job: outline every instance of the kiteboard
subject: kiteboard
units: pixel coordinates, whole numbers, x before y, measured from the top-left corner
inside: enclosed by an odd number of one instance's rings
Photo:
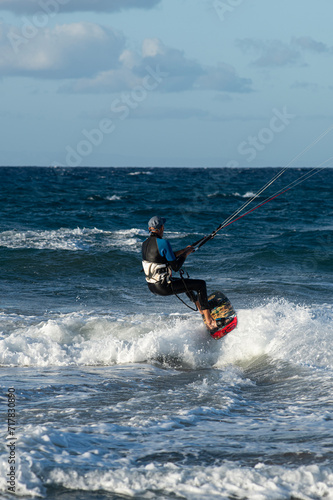
[[[209,295],[208,300],[211,315],[216,321],[218,326],[213,330],[209,330],[207,326],[207,328],[211,336],[215,339],[219,339],[223,337],[236,328],[237,324],[237,316],[235,311],[232,305],[227,297],[220,291],[217,291]]]

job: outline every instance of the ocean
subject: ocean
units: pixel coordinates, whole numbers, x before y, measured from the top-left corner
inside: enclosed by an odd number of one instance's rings
[[[44,498],[57,500],[146,499],[306,500],[333,499],[333,310],[332,257],[333,169],[325,169],[232,224],[187,259],[184,267],[191,277],[205,279],[209,291],[223,290],[238,313],[238,328],[218,341],[208,335],[199,313],[190,310],[175,297],[157,297],[148,290],[141,268],[141,245],[147,236],[147,221],[156,214],[167,218],[164,235],[176,250],[193,243],[210,232],[245,203],[280,170],[273,168],[33,168],[1,168],[0,173],[0,330],[1,417],[0,464],[0,498]],[[290,168],[254,201],[255,205],[303,176],[308,170]]]

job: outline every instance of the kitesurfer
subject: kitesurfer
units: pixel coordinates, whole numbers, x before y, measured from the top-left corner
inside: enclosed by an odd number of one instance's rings
[[[153,216],[148,223],[148,229],[151,235],[142,243],[142,260],[143,268],[150,291],[156,295],[167,296],[180,293],[186,293],[190,300],[195,303],[200,313],[202,314],[209,329],[213,329],[217,327],[216,321],[211,316],[208,303],[206,283],[204,280],[184,278],[176,278],[172,277],[172,271],[176,272],[180,270],[185,260],[194,250],[193,246],[189,246],[184,249],[174,252],[169,241],[163,238],[164,226],[166,219],[158,216]]]

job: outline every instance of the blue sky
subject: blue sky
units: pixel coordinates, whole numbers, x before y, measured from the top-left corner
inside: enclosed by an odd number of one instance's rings
[[[136,166],[285,166],[316,166],[332,156],[332,131],[311,147],[316,138],[333,126],[332,98],[333,94],[333,37],[332,32],[333,4],[330,0],[185,0],[0,0],[1,165]]]

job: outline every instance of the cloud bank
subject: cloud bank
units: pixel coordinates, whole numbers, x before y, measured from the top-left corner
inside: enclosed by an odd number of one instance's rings
[[[141,84],[147,76],[147,67],[164,75],[159,86],[159,92],[176,92],[190,90],[208,90],[243,93],[251,91],[252,80],[239,76],[233,66],[222,63],[215,66],[206,66],[194,60],[187,58],[183,51],[165,45],[157,38],[148,38],[143,41],[140,53],[128,50],[126,37],[118,31],[92,23],[79,22],[57,26],[53,28],[37,28],[32,25],[22,29],[4,24],[0,25],[0,71],[2,76],[21,76],[41,78],[63,79],[68,81],[61,88],[62,92],[95,93],[130,90]]]
[[[188,59],[183,51],[165,46],[158,38],[150,38],[143,41],[141,54],[126,50],[119,56],[123,66],[118,69],[112,69],[99,73],[96,77],[80,80],[69,84],[62,89],[69,92],[107,92],[111,90],[129,90],[136,85],[140,85],[147,74],[147,67],[165,75],[160,83],[159,90],[163,92],[178,92],[190,90],[210,90],[230,92],[250,92],[252,83],[250,79],[239,77],[233,67],[225,64],[221,64],[215,67],[205,66],[194,60]]]
[[[9,26],[4,24],[0,25],[0,71],[2,76],[28,76],[43,78],[81,78],[95,74],[112,66],[116,69],[120,66],[119,58],[125,43],[125,37],[120,33],[111,29],[94,24],[83,22],[57,26],[52,29],[46,28],[33,31],[33,26],[27,28],[26,33],[15,27]]]

